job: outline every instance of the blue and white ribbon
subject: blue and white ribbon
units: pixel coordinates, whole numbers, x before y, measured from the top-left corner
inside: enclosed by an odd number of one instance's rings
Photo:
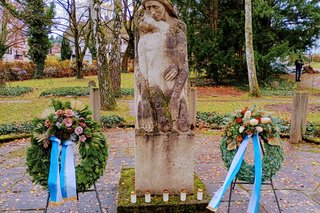
[[[75,165],[74,160],[73,143],[71,140],[67,140],[62,144],[61,163],[61,167],[60,178],[62,197],[65,198],[76,198],[76,184]]]
[[[59,150],[59,146],[61,142],[59,139],[54,136],[51,136],[50,139],[52,141],[52,145],[50,159],[50,165],[48,181],[48,185],[50,197],[50,202],[54,203],[58,203],[62,201],[62,197],[60,185],[59,156],[60,152]]]
[[[212,211],[216,211],[218,208],[222,198],[224,194],[232,182],[235,178],[241,167],[246,149],[247,146],[252,135],[247,135],[240,145],[236,154],[232,162],[223,185],[215,194],[211,200],[207,208]],[[259,204],[261,187],[262,179],[262,164],[260,152],[260,147],[259,136],[255,133],[252,138],[254,151],[255,176],[254,186],[252,194],[249,202],[248,211],[250,213],[258,213]]]
[[[59,146],[61,142],[57,137],[51,135],[50,139],[52,142],[52,146],[50,160],[50,167],[49,171],[48,184],[50,197],[49,199],[51,204],[57,204],[61,203],[65,199],[76,199],[77,192],[76,187],[75,165],[74,160],[73,142],[70,140],[64,141],[62,145],[61,158],[61,165],[59,162],[60,153]]]

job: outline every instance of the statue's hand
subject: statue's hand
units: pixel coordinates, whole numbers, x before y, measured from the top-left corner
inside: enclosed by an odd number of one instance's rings
[[[175,79],[178,73],[178,66],[176,65],[172,65],[172,64],[165,70],[164,75],[164,79],[167,81],[171,81]]]

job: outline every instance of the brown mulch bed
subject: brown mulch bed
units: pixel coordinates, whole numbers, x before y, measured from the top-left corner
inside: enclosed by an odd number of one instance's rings
[[[198,96],[202,97],[203,96],[240,96],[246,93],[232,86],[211,86],[209,87],[197,87],[197,92]]]

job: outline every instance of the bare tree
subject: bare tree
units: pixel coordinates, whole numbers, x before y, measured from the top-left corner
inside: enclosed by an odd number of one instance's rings
[[[101,107],[102,110],[113,110],[116,106],[115,98],[113,93],[111,77],[109,68],[108,59],[107,47],[109,43],[107,33],[107,28],[105,22],[101,18],[101,2],[98,0],[90,0],[90,4],[92,9],[92,13],[91,13],[93,25],[93,31],[94,35],[97,54],[98,78],[99,82],[100,97]]]
[[[113,30],[112,35],[113,33],[113,39],[111,44],[111,48],[109,66],[111,76],[112,80],[112,86],[115,97],[120,97],[121,95],[121,56],[120,54],[121,36],[122,20],[121,22],[122,8],[122,4],[121,0],[114,0],[114,11],[113,26]]]
[[[261,95],[258,83],[256,72],[254,56],[253,41],[252,20],[252,4],[251,0],[245,0],[245,37],[246,53],[246,57],[248,73],[249,85],[250,91],[250,95],[258,97],[262,96]]]
[[[89,17],[89,7],[86,5],[79,7],[77,2],[74,0],[55,0],[58,4],[64,11],[67,15],[67,17],[61,16],[57,17],[56,20],[57,21],[55,26],[57,30],[63,31],[67,39],[69,39],[74,48],[75,70],[77,79],[83,78],[83,61],[84,57],[89,45],[90,35],[92,28],[91,23]]]
[[[138,10],[138,9],[141,5],[141,0],[122,0],[123,2],[123,16],[122,20],[123,20],[124,27],[128,35],[127,41],[128,45],[125,51],[122,61],[122,70],[123,72],[127,72],[129,58],[134,58],[134,27],[135,29],[134,22],[134,18]]]
[[[16,18],[11,15],[7,9],[2,7],[1,9],[0,7],[0,59],[1,61],[6,51],[12,47],[18,47],[23,44],[25,43],[26,26],[23,22]]]

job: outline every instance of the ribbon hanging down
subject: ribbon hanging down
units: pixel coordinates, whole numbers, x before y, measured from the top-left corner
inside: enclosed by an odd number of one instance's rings
[[[50,204],[58,204],[62,202],[62,199],[76,200],[76,192],[77,194],[76,185],[75,166],[74,161],[73,142],[69,140],[63,142],[62,145],[61,158],[61,162],[59,165],[59,159],[60,153],[59,146],[61,142],[59,139],[54,136],[51,136],[50,139],[52,142],[52,146],[50,160],[50,165],[48,183],[50,198]]]
[[[76,182],[75,167],[74,160],[73,143],[71,140],[67,140],[62,144],[61,163],[60,179],[61,187],[62,198],[67,198],[71,200],[73,199],[76,200]]]
[[[59,146],[61,142],[57,137],[51,136],[50,139],[52,141],[52,145],[50,159],[50,164],[48,181],[48,185],[50,197],[50,202],[54,204],[58,204],[58,203],[62,202],[62,197],[60,185],[59,156],[60,152],[59,150]]]
[[[240,145],[236,154],[232,162],[223,185],[215,194],[211,200],[207,208],[212,211],[216,211],[218,208],[224,194],[232,182],[235,178],[241,167],[246,149],[252,135],[247,135]],[[262,162],[260,152],[260,143],[258,134],[254,134],[252,138],[253,143],[254,155],[255,177],[253,190],[250,199],[248,209],[247,211],[250,213],[258,213],[260,197],[261,186],[262,182]]]

